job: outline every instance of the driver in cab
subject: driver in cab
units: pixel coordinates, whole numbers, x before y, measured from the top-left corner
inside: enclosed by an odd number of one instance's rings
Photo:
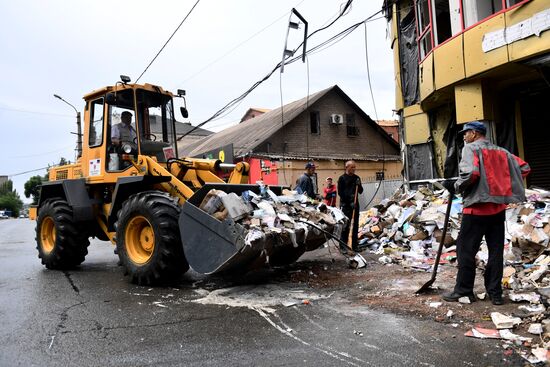
[[[111,132],[111,140],[113,145],[120,147],[121,143],[124,142],[130,143],[133,147],[135,144],[135,140],[137,136],[135,128],[131,125],[132,117],[132,113],[128,111],[124,111],[121,115],[121,122],[113,126]]]

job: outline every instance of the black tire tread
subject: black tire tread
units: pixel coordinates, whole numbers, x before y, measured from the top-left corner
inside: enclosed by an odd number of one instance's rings
[[[190,268],[184,255],[178,221],[180,210],[172,197],[162,191],[145,191],[131,196],[124,202],[122,207],[117,214],[117,220],[115,224],[117,243],[117,251],[125,273],[129,275],[132,282],[141,285],[153,285],[173,282]],[[139,265],[134,263],[129,259],[124,245],[125,227],[129,220],[136,215],[142,215],[149,220],[154,229],[155,237],[155,246],[152,257],[147,263]]]
[[[36,239],[38,254],[42,264],[49,269],[64,270],[73,268],[81,264],[88,253],[87,249],[90,243],[88,237],[87,232],[82,224],[73,221],[73,211],[66,201],[61,198],[53,198],[45,201],[39,210],[36,229]],[[40,240],[40,229],[43,219],[50,216],[54,222],[56,230],[56,239],[54,248],[49,254],[42,251]]]

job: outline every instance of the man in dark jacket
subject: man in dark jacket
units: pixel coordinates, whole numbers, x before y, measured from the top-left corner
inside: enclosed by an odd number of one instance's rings
[[[363,189],[360,177],[355,174],[356,163],[352,160],[346,162],[345,167],[345,173],[339,177],[337,185],[338,194],[340,197],[340,204],[342,212],[350,219],[342,232],[341,241],[348,243],[350,227],[353,228],[351,224],[355,223],[354,227],[356,228],[358,223],[359,215],[358,195],[362,193]],[[352,234],[352,242],[353,246],[357,246],[357,233],[355,230]],[[343,246],[341,244],[341,249],[344,250]],[[356,209],[354,214],[354,208]]]
[[[489,256],[484,276],[484,283],[488,296],[494,305],[503,305],[502,292],[503,256],[505,237],[505,211],[507,204],[525,201],[525,192],[522,179],[529,173],[530,169],[527,163],[502,148],[492,144],[485,139],[486,127],[481,121],[474,121],[464,125],[463,131],[465,144],[459,166],[459,177],[457,181],[447,180],[442,184],[452,193],[456,191],[462,193],[464,206],[460,231],[457,241],[458,272],[454,291],[442,295],[443,300],[453,302],[466,295],[471,301],[475,301],[473,290],[476,270],[475,257],[480,247],[481,241],[485,235]]]
[[[309,198],[314,199],[316,198],[316,195],[312,177],[315,173],[315,165],[312,161],[305,164],[305,171],[300,177],[297,182],[296,191],[300,194],[306,194]]]

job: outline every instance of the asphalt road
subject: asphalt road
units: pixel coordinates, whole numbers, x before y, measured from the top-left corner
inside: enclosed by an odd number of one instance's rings
[[[93,240],[86,260],[78,270],[66,272],[50,271],[44,268],[37,257],[34,238],[34,223],[26,219],[0,220],[0,366],[269,366],[471,366],[522,365],[520,360],[505,360],[501,348],[493,341],[464,338],[460,330],[430,321],[421,321],[359,307],[346,300],[342,291],[319,293],[296,284],[275,281],[268,272],[230,281],[204,277],[189,273],[173,287],[161,288],[140,287],[129,283],[119,267],[111,244]],[[301,304],[303,299],[309,299],[311,304]]]

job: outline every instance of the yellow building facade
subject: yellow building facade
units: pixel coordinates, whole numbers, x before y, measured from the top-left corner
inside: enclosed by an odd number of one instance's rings
[[[395,74],[396,108],[400,116],[400,125],[405,153],[406,177],[411,181],[422,179],[456,175],[462,141],[458,133],[464,123],[479,120],[486,123],[490,140],[516,154],[531,164],[532,172],[527,182],[528,186],[535,186],[550,189],[550,114],[546,110],[550,97],[550,0],[386,0],[384,7],[391,31],[391,45],[394,54]]]

